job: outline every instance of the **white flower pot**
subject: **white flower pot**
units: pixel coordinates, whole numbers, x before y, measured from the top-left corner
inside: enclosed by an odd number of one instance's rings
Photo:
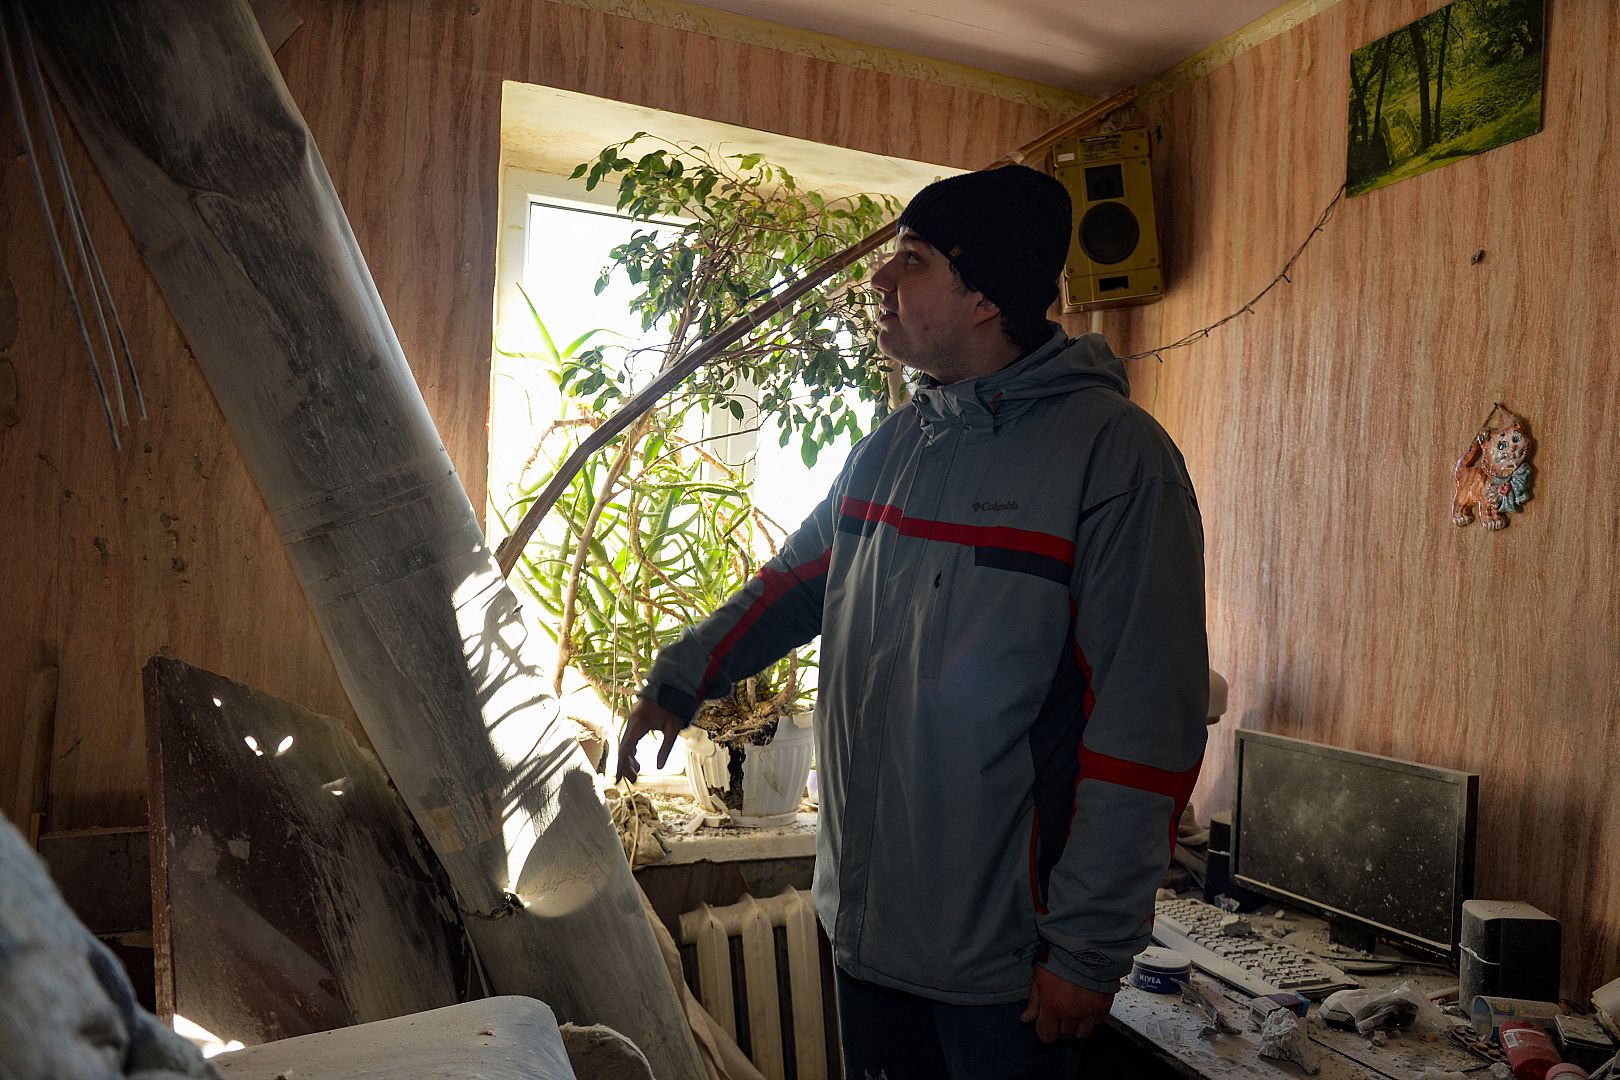
[[[707,813],[726,816],[735,826],[762,827],[793,823],[804,790],[813,754],[812,714],[807,712],[780,719],[773,739],[763,744],[740,743],[727,747],[716,743],[705,730],[690,726],[681,733],[686,753],[686,773],[694,798]]]

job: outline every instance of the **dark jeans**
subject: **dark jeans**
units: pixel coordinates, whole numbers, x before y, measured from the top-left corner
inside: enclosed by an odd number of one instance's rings
[[[947,1004],[857,979],[839,969],[835,975],[845,1080],[1075,1080],[1080,1074],[1081,1044],[1072,1038],[1050,1045],[1040,1043],[1032,1023],[1019,1022],[1025,1002],[983,1006]]]

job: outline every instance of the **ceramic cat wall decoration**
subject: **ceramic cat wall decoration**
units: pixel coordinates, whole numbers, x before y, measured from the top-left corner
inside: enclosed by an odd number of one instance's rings
[[[1456,490],[1452,510],[1452,521],[1458,526],[1467,526],[1476,515],[1485,529],[1493,531],[1504,528],[1508,523],[1507,514],[1519,512],[1531,496],[1529,488],[1534,469],[1528,460],[1533,444],[1522,420],[1498,405],[1457,463],[1454,472]]]

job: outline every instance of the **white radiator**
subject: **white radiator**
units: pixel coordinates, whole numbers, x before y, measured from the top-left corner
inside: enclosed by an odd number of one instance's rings
[[[785,1080],[789,1073],[782,1028],[774,926],[785,929],[794,1053],[797,1080],[828,1080],[820,959],[815,911],[807,895],[790,887],[779,895],[761,901],[747,895],[736,904],[718,908],[704,904],[680,917],[681,943],[696,946],[699,997],[705,1009],[737,1039],[731,938],[740,938],[743,971],[747,990],[745,1009],[753,1063],[768,1080]]]

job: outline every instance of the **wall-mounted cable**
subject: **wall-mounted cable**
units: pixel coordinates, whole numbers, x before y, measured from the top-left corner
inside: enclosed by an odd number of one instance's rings
[[[1279,284],[1283,282],[1293,283],[1289,273],[1314,238],[1322,232],[1346,192],[1345,186],[1341,185],[1321,214],[1311,231],[1278,273],[1262,290],[1240,308],[1208,326],[1188,334],[1174,342],[1121,357],[1122,360],[1142,359],[1151,356],[1163,362],[1161,353],[1174,349],[1188,347],[1210,336],[1213,331],[1245,314],[1253,314],[1255,305]]]

